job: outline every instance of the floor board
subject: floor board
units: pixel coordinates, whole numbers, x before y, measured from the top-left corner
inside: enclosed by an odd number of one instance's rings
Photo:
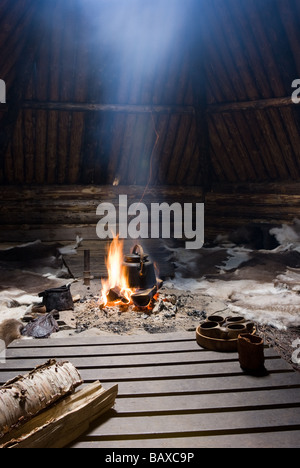
[[[146,336],[126,336],[82,337],[66,339],[24,340],[13,343],[7,351],[6,363],[0,365],[0,379],[1,383],[44,362],[49,358],[68,359],[77,366],[86,384],[99,379],[106,389],[118,383],[119,391],[115,407],[94,424],[86,434],[72,444],[73,448],[177,448],[228,447],[280,447],[285,448],[298,447],[300,439],[300,373],[296,372],[271,349],[265,348],[266,368],[269,374],[264,377],[247,376],[240,368],[237,353],[216,353],[199,348],[193,333],[175,333]]]

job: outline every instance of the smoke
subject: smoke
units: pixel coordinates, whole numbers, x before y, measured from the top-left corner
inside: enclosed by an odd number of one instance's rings
[[[86,54],[86,70],[81,73],[88,76],[88,100],[95,103],[125,105],[159,105],[182,104],[178,99],[178,83],[183,67],[189,67],[190,42],[192,35],[190,26],[196,0],[76,0],[81,16],[78,32],[80,39],[80,54]],[[95,167],[99,168],[94,179],[84,180],[88,183],[119,183],[123,185],[147,185],[151,175],[157,173],[158,164],[156,152],[158,146],[160,123],[160,116],[130,112],[126,114],[119,111],[111,117],[111,113],[102,113],[96,122],[96,116],[91,117],[87,127],[96,148],[100,141]],[[182,88],[187,87],[187,71]],[[184,90],[180,99],[185,100]]]
[[[112,0],[108,1],[82,0],[82,10],[89,25],[89,37],[95,46],[99,45],[99,53],[103,58],[105,62],[110,62],[109,69],[107,76],[108,82],[117,71],[122,72],[122,77],[126,82],[126,75],[134,78],[133,86],[141,85],[140,80],[158,75],[162,67],[169,63],[170,57],[177,55],[185,52],[189,33],[188,22],[191,16],[192,0]]]

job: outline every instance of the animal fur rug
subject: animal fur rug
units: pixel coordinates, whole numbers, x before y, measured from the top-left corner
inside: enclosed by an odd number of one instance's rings
[[[252,248],[256,243],[259,232],[256,225],[255,231],[252,226],[242,232],[236,232],[232,235],[217,239],[215,244],[197,251],[188,251],[182,248],[171,249],[170,259],[176,264],[176,275],[173,285],[178,289],[196,291],[200,291],[204,294],[224,301],[231,310],[261,324],[269,324],[281,330],[291,326],[300,326],[300,221],[296,219],[292,226],[284,225],[280,227],[268,227],[268,235],[275,246],[272,250],[258,249]],[[260,228],[265,230],[265,225]],[[251,237],[254,232],[255,238]]]
[[[72,281],[71,275],[64,263],[63,258],[63,253],[75,253],[81,239],[77,239],[77,241],[74,245],[66,247],[59,245],[47,245],[39,241],[4,250],[0,250],[0,323],[7,319],[20,319],[32,304],[41,302],[42,299],[37,295],[44,290],[61,286]]]

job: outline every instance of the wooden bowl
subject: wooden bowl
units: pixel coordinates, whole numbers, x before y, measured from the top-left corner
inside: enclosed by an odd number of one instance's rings
[[[223,352],[237,352],[238,348],[238,338],[234,339],[222,339],[214,338],[202,335],[200,325],[196,330],[196,336],[197,342],[201,347],[212,351]],[[256,331],[255,326],[250,334],[255,334]]]
[[[200,333],[204,336],[214,338],[221,338],[221,334],[220,327],[218,323],[219,322],[205,321],[199,325]]]

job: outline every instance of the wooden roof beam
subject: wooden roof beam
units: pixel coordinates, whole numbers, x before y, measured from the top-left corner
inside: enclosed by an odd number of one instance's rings
[[[263,110],[263,109],[295,106],[295,104],[292,100],[292,90],[291,95],[286,97],[274,98],[258,100],[238,102],[234,102],[214,104],[207,107],[207,112],[210,114],[239,111],[256,110]]]
[[[135,105],[127,104],[129,105],[109,104],[83,103],[63,102],[53,102],[25,101],[23,104],[23,108],[28,109],[49,110],[77,112],[104,112],[125,113],[142,114],[146,113],[165,114],[172,114],[176,113],[183,114],[194,114],[195,110],[193,106],[169,105]]]

